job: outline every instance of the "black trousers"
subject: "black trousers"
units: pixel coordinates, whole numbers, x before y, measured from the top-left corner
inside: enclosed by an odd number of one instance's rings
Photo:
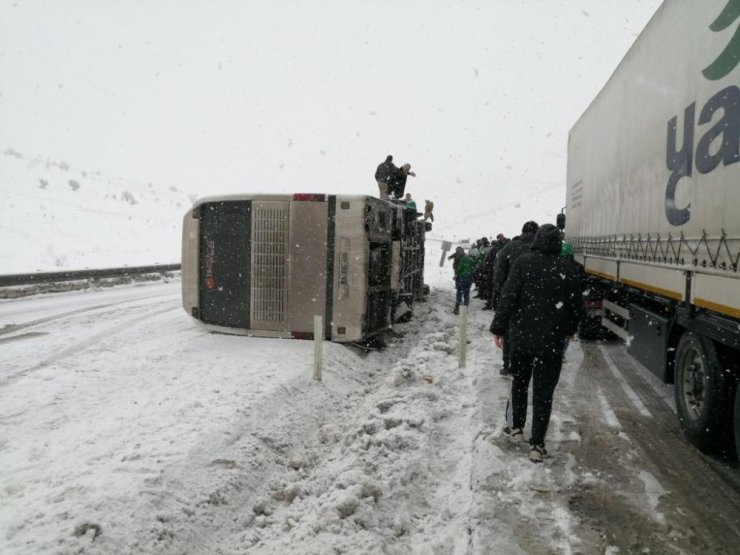
[[[529,382],[533,379],[533,390],[532,399],[533,411],[531,439],[530,444],[544,446],[547,430],[552,409],[552,402],[554,391],[559,379],[562,365],[562,358],[559,354],[552,357],[544,357],[540,355],[534,355],[518,350],[512,350],[510,354],[510,367],[513,377],[511,391],[512,413],[512,427],[523,429],[526,424]]]
[[[503,367],[505,371],[509,371],[511,367],[510,361],[511,355],[511,347],[510,349],[511,342],[509,338],[509,334],[508,329],[504,337],[503,351],[502,355],[503,361]]]

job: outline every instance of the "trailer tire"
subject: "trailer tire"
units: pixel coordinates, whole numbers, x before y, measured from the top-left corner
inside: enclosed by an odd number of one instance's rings
[[[684,332],[678,344],[675,361],[675,402],[679,421],[687,438],[697,447],[702,450],[712,450],[722,442],[723,432],[726,428],[729,405],[726,398],[727,387],[725,375],[723,371],[713,341],[692,332]]]
[[[735,397],[734,410],[734,431],[735,447],[737,454],[738,459],[740,462],[740,384],[736,389]]]

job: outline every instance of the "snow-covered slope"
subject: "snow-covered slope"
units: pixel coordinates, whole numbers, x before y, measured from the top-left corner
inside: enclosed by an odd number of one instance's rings
[[[8,147],[0,155],[0,181],[3,197],[0,219],[0,274],[133,265],[179,263],[181,219],[195,198],[173,186],[158,186],[152,183],[139,183],[116,177],[106,176],[97,171],[69,167],[66,163],[25,154]]]

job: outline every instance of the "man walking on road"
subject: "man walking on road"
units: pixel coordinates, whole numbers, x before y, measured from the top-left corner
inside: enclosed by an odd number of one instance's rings
[[[511,389],[511,420],[503,433],[516,440],[523,440],[523,429],[526,423],[529,381],[533,379],[533,409],[529,459],[534,462],[541,462],[546,454],[545,439],[552,408],[552,399],[561,371],[564,340],[575,333],[583,310],[580,277],[572,264],[560,255],[562,242],[560,230],[551,224],[544,224],[536,233],[530,253],[519,256],[512,265],[490,329],[495,337],[496,346],[502,348],[505,334],[510,346],[510,368],[513,378]]]
[[[501,293],[509,275],[511,266],[516,259],[523,254],[528,253],[536,232],[539,227],[537,223],[533,221],[528,221],[523,225],[521,235],[503,246],[496,257],[494,265],[494,273],[493,298],[495,303]],[[503,366],[500,371],[501,375],[506,376],[511,375],[510,366],[510,343],[505,337],[503,345]]]

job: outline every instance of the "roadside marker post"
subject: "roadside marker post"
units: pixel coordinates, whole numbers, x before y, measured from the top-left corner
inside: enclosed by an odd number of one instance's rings
[[[313,376],[314,380],[322,381],[322,355],[323,339],[322,335],[323,325],[323,318],[319,315],[314,315],[314,367]]]
[[[461,305],[459,308],[459,315],[460,325],[458,353],[458,368],[466,368],[466,357],[467,335],[468,305]]]

